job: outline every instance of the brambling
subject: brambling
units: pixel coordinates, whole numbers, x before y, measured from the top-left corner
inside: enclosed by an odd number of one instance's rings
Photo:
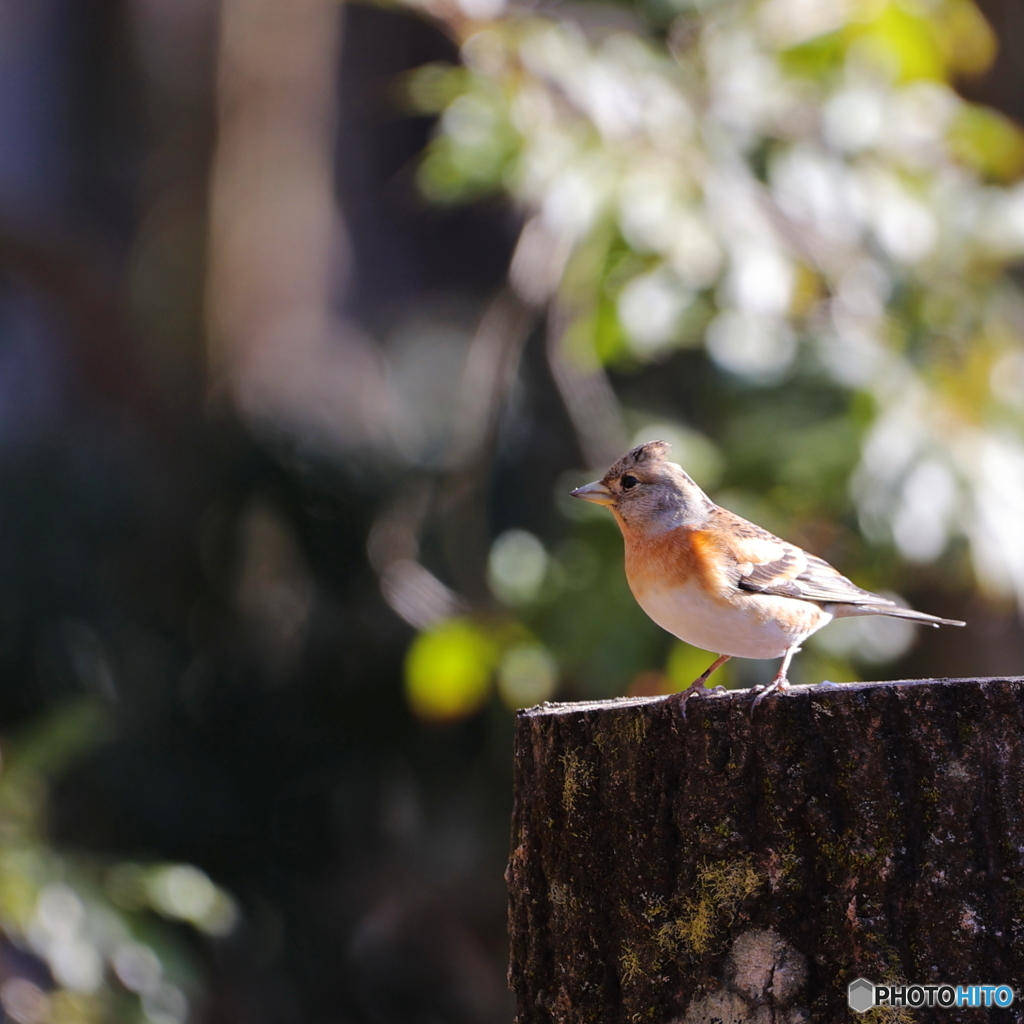
[[[574,490],[571,495],[610,508],[624,536],[626,575],[631,591],[644,611],[659,625],[684,642],[719,654],[706,671],[681,695],[683,716],[688,699],[703,689],[710,675],[731,658],[783,659],[774,680],[755,697],[752,708],[773,692],[788,689],[788,666],[804,640],[836,618],[855,615],[882,614],[933,625],[965,626],[964,622],[941,618],[902,607],[889,599],[860,588],[821,559],[716,505],[678,465],[668,460],[669,443],[654,440],[633,449],[616,462],[601,479]]]

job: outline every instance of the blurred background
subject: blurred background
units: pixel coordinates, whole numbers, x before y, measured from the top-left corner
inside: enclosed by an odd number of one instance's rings
[[[545,700],[667,693],[686,687],[712,659],[662,633],[636,608],[623,579],[620,537],[606,511],[567,498],[633,443],[659,436],[717,501],[833,561],[858,583],[969,623],[965,630],[921,631],[899,620],[845,620],[817,635],[794,665],[794,682],[1014,673],[1024,671],[1024,132],[1024,13],[1008,0],[633,0],[505,5],[505,0],[434,0],[387,6],[285,0],[0,0],[0,1008],[16,1024],[263,1022],[507,1023],[504,869],[510,801],[513,710]],[[775,664],[733,661],[721,675],[733,687],[767,681]]]

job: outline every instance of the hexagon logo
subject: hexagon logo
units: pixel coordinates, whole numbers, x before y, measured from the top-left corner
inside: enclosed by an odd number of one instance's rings
[[[848,985],[848,1003],[851,1009],[859,1013],[866,1013],[874,1004],[874,983],[864,978],[858,978]]]

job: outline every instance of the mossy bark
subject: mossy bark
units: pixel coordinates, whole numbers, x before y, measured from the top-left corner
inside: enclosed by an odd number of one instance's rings
[[[517,997],[517,1024],[575,1024],[840,1021],[857,1017],[846,1006],[850,981],[1024,985],[1024,678],[896,682],[796,689],[765,701],[751,716],[749,692],[694,697],[681,718],[676,700],[646,699],[541,706],[518,714],[512,849],[509,867],[512,987]],[[864,1020],[950,1021],[967,1011],[875,1010]],[[1020,991],[1010,1009],[982,1011],[979,1020],[1024,1021]]]

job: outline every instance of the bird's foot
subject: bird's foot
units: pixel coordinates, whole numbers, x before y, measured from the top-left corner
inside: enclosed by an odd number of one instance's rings
[[[689,700],[698,692],[704,693],[708,692],[703,678],[699,678],[679,695],[679,708],[681,717],[684,721],[687,719],[686,710],[686,706]]]
[[[752,702],[751,707],[751,716],[755,708],[771,694],[777,692],[783,692],[791,688],[791,685],[785,677],[776,677],[769,685],[761,689]]]
[[[699,691],[707,692],[706,687],[707,680],[717,669],[730,660],[731,655],[719,655],[716,659],[680,696],[680,712],[684,722],[686,718],[686,704],[693,694]],[[724,688],[716,687],[716,692]]]

